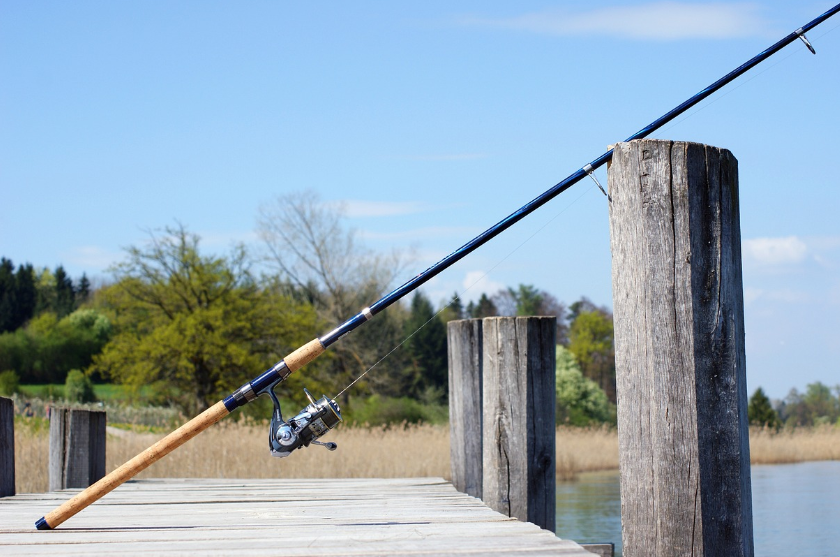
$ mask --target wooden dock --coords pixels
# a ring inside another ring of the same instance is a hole
[[[33,527],[36,520],[79,491],[69,490],[39,494],[24,494],[0,499],[0,555],[202,555],[367,556],[480,555],[594,557],[574,542],[560,539],[550,532],[493,511],[477,499],[456,491],[450,483],[438,478],[411,478],[407,479],[313,479],[244,480],[230,479],[153,479],[128,482],[53,531],[38,531]]]

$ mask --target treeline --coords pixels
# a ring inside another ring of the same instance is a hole
[[[93,356],[99,352],[110,337],[111,327],[107,318],[91,309],[80,309],[91,296],[91,284],[84,273],[75,285],[60,264],[54,272],[46,268],[36,270],[31,263],[21,264],[16,271],[12,260],[3,257],[0,261],[0,371],[14,371],[17,379],[27,383],[63,383],[70,369],[86,369],[92,362]]]
[[[76,285],[60,264],[53,273],[47,268],[36,270],[31,263],[21,264],[16,271],[13,262],[4,257],[0,261],[0,333],[17,330],[35,316],[45,312],[51,312],[61,318],[71,313],[87,300],[90,294],[90,282],[84,273]]]
[[[263,248],[239,246],[222,256],[202,252],[199,237],[180,225],[153,234],[146,245],[128,248],[124,261],[112,268],[112,281],[93,290],[83,275],[75,286],[63,269],[35,271],[30,263],[14,269],[11,261],[3,259],[2,301],[10,316],[0,337],[0,372],[13,372],[21,383],[63,383],[69,370],[80,369],[89,377],[142,389],[151,403],[176,404],[190,414],[206,408],[291,351],[359,311],[395,286],[407,263],[401,253],[377,254],[360,245],[354,232],[344,226],[341,211],[327,206],[310,193],[283,197],[262,208],[258,226]],[[457,296],[436,305],[419,291],[403,304],[396,304],[334,345],[329,352],[284,382],[281,396],[303,402],[302,386],[332,395],[376,365],[341,401],[346,404],[375,395],[382,406],[388,401],[417,401],[420,406],[445,406],[448,393],[446,322],[453,319],[502,315],[555,315],[558,320],[558,343],[564,350],[562,375],[558,366],[558,393],[565,392],[567,403],[559,409],[565,422],[609,421],[616,394],[611,314],[584,298],[567,307],[547,292],[528,284],[493,293],[465,306]],[[587,404],[577,406],[569,393],[588,393]]]
[[[792,389],[784,399],[771,401],[761,388],[757,389],[750,399],[748,409],[749,422],[753,425],[775,429],[803,426],[815,426],[833,424],[840,426],[840,385],[835,386],[833,390],[820,382],[807,384],[805,393],[800,393],[796,388]]]

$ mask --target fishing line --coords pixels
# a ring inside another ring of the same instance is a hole
[[[808,51],[806,46],[802,45],[800,50],[795,50],[748,78],[706,103],[686,115],[682,118],[671,123],[666,127],[662,128],[659,132],[664,132],[673,128],[721,100],[758,77],[786,61],[803,50]],[[840,27],[840,23],[824,33],[816,36],[815,40],[823,37]]]
[[[539,234],[547,227],[584,197],[594,190],[594,185],[590,185],[589,189],[583,189],[581,194],[575,198],[565,207],[547,221],[506,255],[487,270],[482,275],[466,288],[462,292],[458,293],[429,319],[417,328],[400,342],[381,358],[350,383],[333,398],[337,399],[393,353],[427,325],[447,309],[457,300],[462,300],[464,295],[485,278],[526,244]]]

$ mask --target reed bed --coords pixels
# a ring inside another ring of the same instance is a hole
[[[339,444],[338,451],[331,453],[321,447],[314,446],[297,452],[285,459],[274,459],[268,455],[267,426],[230,421],[216,425],[140,474],[140,478],[165,477],[256,478],[415,477],[435,476],[450,479],[449,432],[446,425],[406,425],[387,427],[341,427],[330,433],[327,439]],[[752,464],[787,463],[814,460],[840,460],[840,428],[824,427],[777,432],[754,428],[750,434]],[[618,443],[615,429],[559,427],[556,436],[556,468],[558,481],[572,481],[579,472],[618,469]],[[48,428],[44,427],[45,419],[29,422],[17,421],[15,431],[17,493],[45,492],[48,488]],[[108,427],[106,468],[109,472],[161,438],[163,434],[124,430]]]
[[[827,425],[810,428],[800,428],[776,432],[770,429],[750,428],[750,455],[752,464],[779,464],[823,460],[840,460],[840,427]]]

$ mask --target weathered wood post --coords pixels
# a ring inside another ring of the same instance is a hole
[[[625,556],[703,555],[753,556],[753,539],[749,458],[737,162],[728,150],[692,143],[652,140],[640,140],[616,145],[609,171],[611,248],[612,252],[623,541]]]
[[[105,474],[106,412],[61,408],[53,408],[50,413],[49,487],[50,491],[71,488],[85,488],[102,478]]]
[[[483,319],[483,476],[482,489],[484,502],[498,512],[530,522],[550,531],[555,532],[556,491],[555,466],[555,373],[556,317],[499,317]]]
[[[14,441],[14,404],[11,399],[0,397],[0,497],[11,496],[15,495],[15,464]]]
[[[449,322],[447,327],[448,343],[450,439],[451,472],[453,485],[457,490],[478,498],[482,498],[482,323],[479,318]]]

